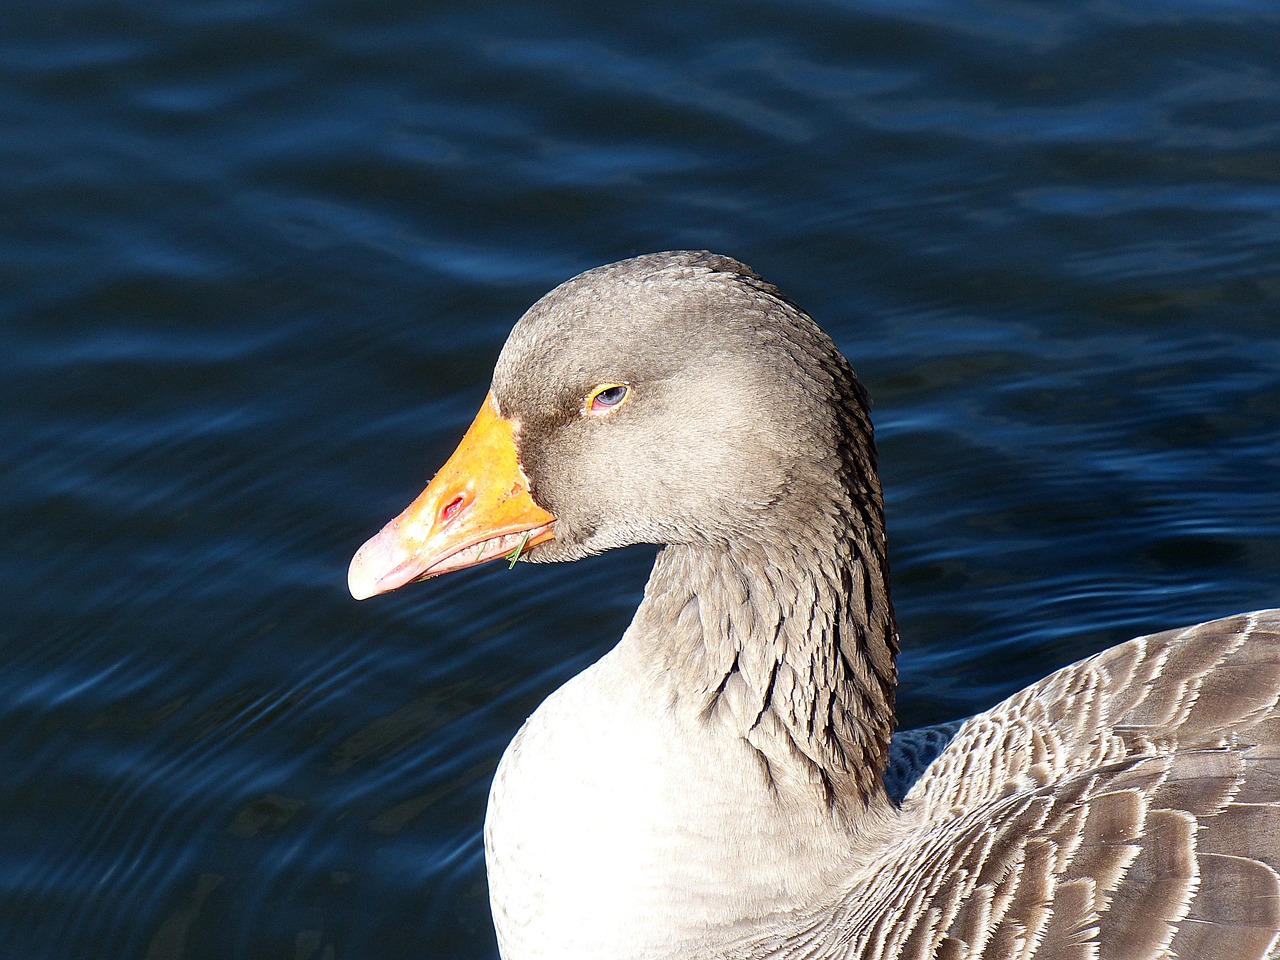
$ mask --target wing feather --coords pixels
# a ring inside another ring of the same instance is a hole
[[[775,933],[716,953],[719,958],[861,960],[1280,960],[1280,611],[1266,611],[1136,639],[1064,669],[964,723],[905,795],[895,838],[833,899],[806,915],[770,923]]]

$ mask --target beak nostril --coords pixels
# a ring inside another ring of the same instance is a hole
[[[438,519],[441,524],[449,522],[457,513],[467,505],[467,499],[464,494],[460,494],[440,508]]]

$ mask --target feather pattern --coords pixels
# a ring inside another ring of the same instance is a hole
[[[1035,958],[1039,960],[1158,960],[1260,960],[1276,956],[1280,927],[1280,757],[1275,740],[1280,718],[1280,611],[1266,611],[1136,639],[1064,669],[966,722],[907,795],[896,841],[833,900],[761,937],[749,937],[719,954],[736,958]]]

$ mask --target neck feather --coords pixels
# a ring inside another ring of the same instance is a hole
[[[855,821],[871,804],[884,802],[883,777],[894,719],[896,631],[888,588],[882,517],[877,496],[872,511],[827,511],[800,527],[787,522],[768,545],[760,538],[730,545],[668,546],[659,554],[632,635],[660,639],[661,649],[645,652],[671,705],[750,743],[760,756],[762,774],[779,793],[806,795],[828,806],[834,815]]]

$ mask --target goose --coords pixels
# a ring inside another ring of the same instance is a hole
[[[492,784],[483,834],[493,917],[504,960],[697,960],[967,958],[987,960],[1246,960],[1280,956],[1280,610],[1252,613],[1132,640],[1064,668],[966,721],[913,734],[893,734],[897,630],[890,596],[883,506],[866,393],[838,348],[805,312],[744,264],[709,252],[651,254],[586,271],[543,296],[516,324],[497,361],[489,394],[457,451],[410,506],[358,550],[349,568],[349,589],[357,600],[507,555],[530,562],[568,561],[635,543],[660,546],[641,604],[616,647],[545,699],[506,748]]]

